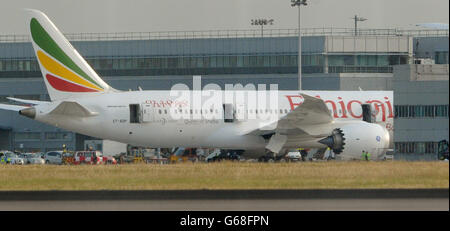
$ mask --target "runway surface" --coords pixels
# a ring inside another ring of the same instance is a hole
[[[66,211],[152,211],[449,211],[449,189],[408,189],[404,190],[378,189],[376,190],[214,190],[140,191],[51,191],[29,192],[0,192],[0,211],[55,211],[59,210]]]
[[[326,199],[270,200],[130,200],[110,201],[106,200],[94,201],[0,201],[0,210],[5,211],[92,211],[356,211],[449,211],[449,199],[439,199]]]

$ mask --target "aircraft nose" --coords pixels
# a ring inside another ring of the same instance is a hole
[[[19,114],[25,116],[29,118],[34,119],[36,115],[36,111],[35,108],[32,107],[30,108],[23,109],[19,111]]]

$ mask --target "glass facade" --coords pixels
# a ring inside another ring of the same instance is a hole
[[[448,118],[449,116],[449,105],[395,105],[394,108],[395,114],[395,118],[413,118],[434,117],[444,117]]]
[[[40,140],[41,138],[41,133],[39,132],[17,132],[15,133],[14,134],[14,139],[17,141],[33,141]]]
[[[436,52],[435,53],[435,63],[438,64],[449,64],[448,53],[448,51],[438,51]]]
[[[72,133],[64,132],[46,132],[45,134],[45,138],[48,140],[64,140],[68,141],[72,140]]]
[[[240,74],[263,73],[297,73],[297,54],[268,54],[266,55],[244,55],[184,56],[148,57],[86,57],[87,62],[101,75],[114,76],[170,75],[211,74]],[[392,73],[392,65],[408,63],[408,55],[362,55],[348,54],[344,55],[304,54],[302,58],[303,73],[324,73],[327,71],[330,73]],[[39,66],[36,59],[10,60],[4,59],[0,59],[0,77],[41,77]],[[328,66],[325,65],[328,60]]]
[[[436,154],[437,152],[437,146],[438,146],[437,142],[396,142],[395,145],[395,151],[396,153],[417,154]]]

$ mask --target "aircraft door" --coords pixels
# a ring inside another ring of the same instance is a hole
[[[234,122],[235,116],[233,105],[234,104],[223,104],[224,120],[225,123],[229,123]]]
[[[140,105],[138,104],[131,104],[129,105],[130,113],[130,123],[141,123],[142,116],[141,109]]]
[[[156,116],[157,112],[158,112],[156,108],[154,108],[152,104],[142,104],[142,122],[152,122],[156,120]]]
[[[247,115],[246,111],[245,104],[241,103],[238,103],[237,106],[236,115],[236,119],[239,121],[244,121],[246,119]]]

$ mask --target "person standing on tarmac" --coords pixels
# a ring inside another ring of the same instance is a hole
[[[371,154],[368,152],[366,152],[366,161],[370,161]]]
[[[363,150],[362,149],[361,160],[367,160],[366,152]]]

